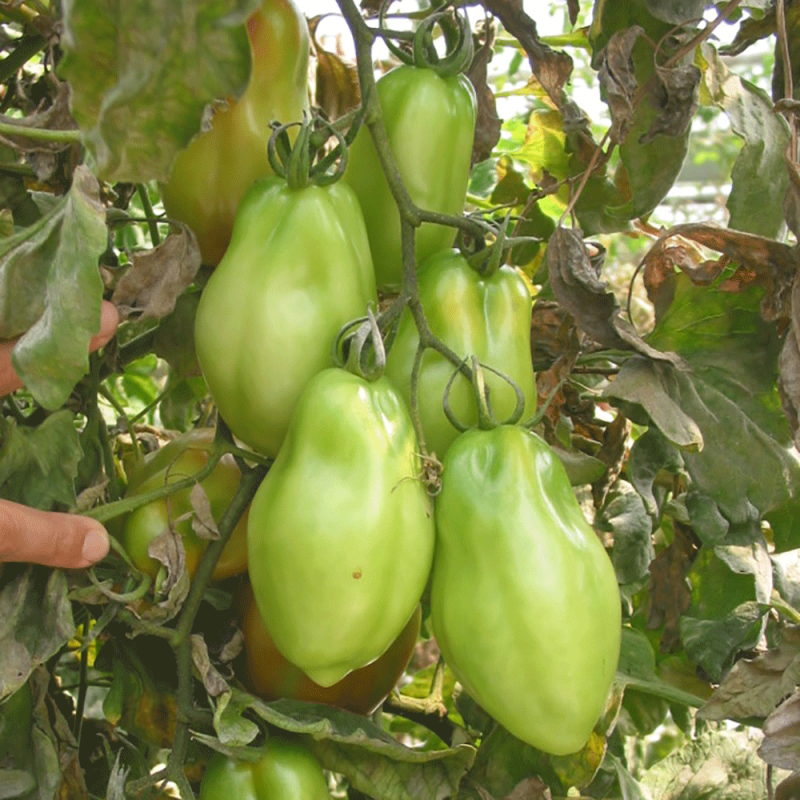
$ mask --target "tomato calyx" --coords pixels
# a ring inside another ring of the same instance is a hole
[[[303,121],[284,124],[273,123],[273,130],[268,143],[268,157],[270,165],[275,174],[285,179],[291,189],[302,189],[311,185],[326,186],[337,182],[343,175],[347,165],[348,151],[345,136],[333,125],[320,117],[309,118],[305,113]],[[316,160],[321,151],[321,147],[332,136],[338,141],[333,150],[318,161]],[[288,129],[299,126],[300,129],[293,146],[289,138]],[[328,135],[322,138],[315,135],[319,129],[326,131]]]

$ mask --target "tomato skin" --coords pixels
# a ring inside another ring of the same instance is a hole
[[[136,566],[143,572],[155,577],[161,565],[159,561],[150,557],[147,551],[151,542],[168,528],[172,519],[174,529],[182,538],[186,556],[186,564],[189,577],[193,577],[209,541],[201,538],[192,530],[191,488],[187,488],[138,508],[126,516],[118,537]],[[214,434],[211,429],[197,429],[177,438],[157,451],[132,473],[126,496],[139,495],[176,482],[196,473],[206,465]],[[200,484],[208,497],[213,518],[218,521],[238,490],[242,474],[231,455],[224,455],[210,474]],[[221,580],[244,572],[247,567],[247,546],[246,541],[247,511],[233,531],[214,569],[211,580]]]
[[[323,187],[289,188],[285,180],[273,177],[260,180],[246,193],[238,212],[230,248],[203,290],[195,321],[195,343],[199,364],[223,419],[238,438],[266,456],[275,457],[285,437],[291,415],[302,389],[313,375],[332,364],[331,348],[342,325],[364,314],[369,303],[378,303],[366,231],[356,198],[342,181]]]
[[[420,632],[421,610],[419,605],[399,636],[381,656],[370,664],[355,670],[330,687],[321,687],[282,655],[273,642],[260,616],[250,589],[245,600],[246,608],[242,622],[244,641],[244,668],[243,682],[248,689],[265,700],[292,699],[329,705],[369,716],[382,704],[403,673],[409,662]]]
[[[299,399],[284,446],[253,499],[248,526],[248,569],[260,615],[280,652],[321,686],[328,687],[379,657],[400,634],[417,607],[430,572],[435,537],[429,497],[420,479],[418,448],[409,413],[396,388],[384,377],[371,383],[342,369],[332,368],[315,375]]]
[[[257,762],[237,761],[217,752],[209,762],[201,782],[199,800],[331,800],[321,766],[313,754],[299,743],[274,736],[269,736],[266,755]]]
[[[309,32],[305,18],[292,0],[265,0],[260,9],[248,17],[247,26],[251,46],[252,62],[250,80],[242,97],[214,113],[210,129],[198,135],[175,159],[168,182],[162,186],[162,197],[167,216],[185,222],[195,232],[204,264],[215,266],[219,263],[229,242],[237,208],[245,192],[255,179],[271,173],[267,153],[271,121],[276,120],[286,123],[300,120],[308,105]]]
[[[519,387],[526,398],[522,420],[530,419],[536,411],[536,386],[530,351],[531,295],[523,278],[512,267],[502,266],[488,278],[475,271],[458,251],[449,249],[437,253],[421,265],[418,283],[420,300],[431,331],[461,357],[477,356],[480,362],[508,375]],[[419,408],[427,448],[441,459],[459,432],[448,420],[443,409],[444,393],[456,368],[439,353],[429,349],[423,355],[419,379]],[[410,404],[412,370],[420,338],[409,308],[403,313],[396,337],[387,358],[386,374],[400,389]],[[456,418],[467,427],[477,425],[477,410],[472,387],[464,376],[457,375],[447,397]],[[505,380],[485,369],[484,378],[490,390],[491,408],[499,423],[508,419],[515,409],[516,397],[513,389]]]
[[[621,606],[615,573],[605,549],[579,508],[563,466],[544,441],[522,426],[501,426],[490,431],[474,429],[462,434],[451,446],[445,459],[441,494],[436,498],[437,548],[431,587],[431,622],[443,656],[464,687],[485,710],[516,737],[546,752],[562,755],[581,750],[601,714],[616,671],[620,644]]]
[[[441,77],[429,68],[402,65],[388,72],[377,81],[376,88],[391,149],[411,199],[421,209],[457,215],[462,214],[469,177],[477,107],[474,89],[465,75]],[[366,222],[378,287],[397,287],[402,282],[402,262],[399,212],[383,172],[369,131],[365,127],[358,134],[351,148],[345,178],[358,196]],[[455,231],[450,227],[425,223],[416,230],[416,256],[418,264],[436,252],[452,245]]]

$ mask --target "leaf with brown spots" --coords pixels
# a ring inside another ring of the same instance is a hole
[[[493,56],[493,45],[496,33],[495,24],[489,23],[483,27],[484,42],[477,51],[466,74],[475,89],[477,100],[477,113],[471,165],[481,162],[490,157],[494,148],[500,139],[502,120],[498,117],[495,98],[487,80],[488,66]]]
[[[679,524],[675,524],[676,534],[671,544],[657,555],[650,565],[650,591],[647,626],[651,630],[662,628],[661,652],[671,652],[680,644],[679,622],[680,618],[691,604],[691,592],[685,581],[697,551],[691,539]]]

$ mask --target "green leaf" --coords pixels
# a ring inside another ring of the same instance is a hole
[[[662,470],[672,474],[678,474],[683,469],[683,462],[679,452],[666,438],[657,427],[651,427],[633,443],[628,462],[628,471],[632,484],[642,499],[649,514],[657,519],[660,505],[655,493],[655,482]]]
[[[71,412],[64,410],[47,417],[37,428],[19,428],[10,419],[0,418],[0,432],[2,436],[0,448],[0,497],[44,510],[50,510],[57,502],[71,507],[75,502],[74,481],[82,454],[78,435]]]
[[[682,641],[688,657],[696,664],[702,667],[712,681],[719,682],[739,652],[755,647],[761,637],[769,607],[751,601],[742,604],[721,619],[698,619],[690,617],[682,617],[680,621],[680,632]]]
[[[650,563],[655,556],[651,537],[652,531],[652,521],[645,508],[642,498],[629,483],[621,481],[616,485],[612,495],[597,517],[596,525],[600,530],[613,532],[614,538],[614,547],[612,553],[612,559],[619,584],[631,584],[647,576]]]
[[[249,709],[271,725],[307,737],[309,746],[326,769],[345,775],[355,788],[377,800],[443,800],[455,795],[461,778],[473,763],[475,752],[473,747],[464,745],[444,750],[421,751],[405,747],[367,718],[324,705],[285,700],[266,703],[233,687],[229,704],[242,710]],[[223,739],[224,728],[218,727],[218,732]],[[225,719],[222,715],[218,724],[225,725]]]
[[[620,788],[622,800],[651,800],[651,796],[647,789],[638,782],[630,773],[623,763],[613,754],[609,753],[606,758],[613,768],[616,773]]]
[[[49,213],[32,226],[0,241],[0,338],[12,338],[24,333],[14,348],[12,357],[15,370],[37,401],[49,409],[59,408],[66,400],[74,386],[88,369],[89,340],[99,331],[103,286],[98,267],[98,256],[108,247],[104,207],[99,199],[99,187],[95,178],[84,166],[76,167],[71,191]]]
[[[5,585],[0,593],[0,701],[14,693],[27,679],[36,666],[45,662],[61,649],[74,634],[75,629],[65,572],[39,567],[30,567]]]
[[[784,199],[788,186],[785,156],[789,138],[789,126],[782,115],[774,113],[772,100],[758,87],[730,72],[711,45],[705,44],[701,46],[704,87],[712,102],[725,112],[730,121],[733,132],[745,141],[732,170],[732,185],[727,204],[730,215],[728,227],[776,239],[784,226]]]
[[[98,175],[107,180],[138,182],[154,179],[167,180],[173,158],[200,130],[204,107],[216,98],[240,97],[249,79],[250,49],[244,23],[248,14],[257,8],[258,0],[126,0],[74,0],[64,3],[62,46],[66,52],[58,70],[71,84],[71,109],[96,160]]]

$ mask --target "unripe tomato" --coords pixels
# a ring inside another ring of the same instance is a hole
[[[437,548],[431,585],[431,622],[445,660],[469,694],[506,729],[526,743],[552,754],[565,755],[582,749],[603,710],[617,668],[621,637],[621,604],[615,572],[602,543],[584,517],[561,462],[543,440],[522,426],[503,425],[492,430],[471,429],[455,439],[444,460],[441,492],[436,499]]]
[[[206,769],[201,783],[199,796],[200,800],[330,800],[327,784],[321,767],[315,756],[300,743],[273,736],[268,739],[266,754],[257,762],[237,761],[220,753],[214,754]]]
[[[136,509],[125,518],[118,537],[137,568],[155,578],[161,563],[148,555],[148,547],[153,540],[170,528],[182,537],[189,577],[193,576],[210,540],[198,536],[192,528],[193,507],[191,500],[191,488],[186,488]],[[174,440],[146,459],[141,466],[133,471],[129,483],[127,496],[139,495],[184,479],[196,473],[206,465],[214,434],[211,429],[197,429]],[[242,474],[231,455],[224,455],[210,474],[200,484],[208,499],[212,516],[217,523],[238,489]],[[247,546],[246,541],[247,511],[234,530],[215,567],[212,580],[220,580],[245,572],[247,565]]]
[[[162,186],[162,196],[167,216],[187,223],[196,235],[204,264],[214,266],[219,263],[229,243],[237,208],[248,187],[257,179],[271,173],[267,153],[267,144],[271,133],[270,124],[274,119],[286,123],[299,121],[308,106],[309,33],[305,17],[291,0],[265,0],[260,9],[248,17],[247,28],[251,44],[252,62],[250,79],[247,89],[240,99],[215,113],[211,121],[211,129],[198,135],[176,158],[168,182]]]
[[[328,687],[379,657],[399,635],[417,608],[430,572],[435,534],[429,496],[420,478],[418,446],[409,413],[396,388],[384,377],[371,382],[336,367],[312,377],[299,400],[283,447],[252,501],[248,526],[248,569],[259,612],[279,650],[319,685]]]
[[[271,638],[260,616],[250,588],[245,599],[246,609],[242,622],[244,641],[244,683],[250,691],[268,701],[285,698],[325,704],[366,715],[373,713],[384,701],[403,673],[410,659],[420,631],[421,610],[419,606],[399,636],[382,655],[370,664],[351,672],[338,682],[329,687],[321,687],[282,655]]]

